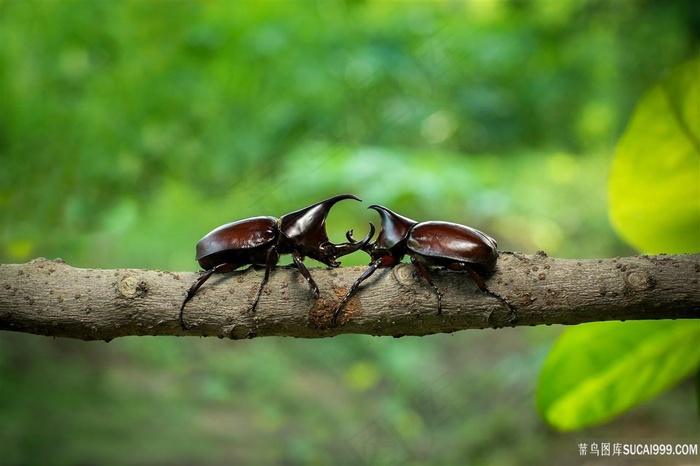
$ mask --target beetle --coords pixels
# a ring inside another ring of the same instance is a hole
[[[277,218],[270,216],[261,216],[240,220],[220,226],[203,237],[196,245],[196,259],[204,271],[187,292],[186,296],[181,306],[179,315],[181,327],[187,330],[183,318],[184,309],[187,302],[192,299],[203,284],[215,273],[231,272],[245,265],[265,265],[265,272],[250,310],[254,312],[264,286],[282,254],[291,254],[294,264],[308,283],[314,295],[318,298],[320,294],[317,286],[303,262],[305,255],[330,267],[337,267],[341,264],[336,259],[365,247],[371,239],[375,231],[374,225],[370,221],[370,233],[360,241],[352,239],[352,229],[346,235],[350,242],[339,244],[330,243],[325,226],[326,218],[330,210],[337,202],[347,199],[362,200],[353,194],[342,194],[327,199]]]
[[[389,268],[398,265],[405,255],[409,255],[411,262],[422,276],[432,287],[437,295],[438,307],[437,316],[442,314],[442,293],[432,280],[428,267],[442,267],[451,270],[468,272],[481,291],[488,293],[504,302],[511,313],[510,323],[514,323],[517,319],[512,305],[504,298],[487,288],[482,276],[492,273],[495,269],[498,256],[497,241],[482,232],[471,227],[459,224],[441,221],[418,222],[398,214],[383,206],[374,204],[367,207],[377,211],[381,218],[381,230],[375,242],[361,248],[371,256],[370,265],[354,283],[333,314],[334,325],[343,308],[362,282],[368,278],[379,268]],[[352,234],[348,232],[348,239],[352,241]]]

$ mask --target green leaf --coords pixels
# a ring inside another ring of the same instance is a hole
[[[610,177],[610,215],[613,225],[622,238],[639,250],[649,253],[683,253],[700,251],[700,59],[695,59],[676,68],[659,83],[647,92],[639,103],[631,120],[617,147]]]
[[[696,59],[679,66],[657,85],[647,92],[638,105],[626,131],[618,144],[610,178],[610,214],[613,225],[623,238],[638,249],[651,253],[680,253],[700,250],[700,60]],[[560,337],[545,363],[539,383],[537,400],[540,412],[549,423],[560,430],[571,430],[606,421],[626,410],[656,395],[690,374],[700,364],[700,321],[642,321],[625,323],[609,322],[584,325],[567,329]]]
[[[693,372],[700,362],[700,321],[665,321],[608,322],[593,323],[566,329],[548,355],[540,377],[537,396],[538,409],[543,417],[554,427],[563,431],[573,430],[607,421],[622,412],[664,391]]]

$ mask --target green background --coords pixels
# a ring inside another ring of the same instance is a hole
[[[698,53],[700,14],[693,2],[599,1],[340,2],[110,1],[0,1],[0,263],[19,263],[37,257],[62,258],[75,267],[127,267],[195,271],[194,243],[208,231],[229,221],[256,215],[281,215],[338,193],[353,192],[366,203],[339,203],[328,220],[331,239],[341,241],[346,230],[365,231],[367,221],[379,220],[365,205],[378,202],[416,220],[441,219],[471,225],[497,238],[501,249],[533,253],[539,249],[558,257],[595,258],[634,254],[615,234],[608,220],[607,184],[615,146],[643,92],[658,81],[668,68]],[[475,331],[402,339],[350,336],[314,341],[273,338],[237,342],[194,338],[122,338],[109,343],[62,340],[2,332],[0,345],[0,462],[13,464],[200,463],[530,464],[583,462],[576,445],[582,438],[696,440],[700,432],[691,380],[605,425],[565,434],[556,433],[539,418],[533,398],[539,371],[559,327]],[[368,258],[360,253],[343,258],[343,265],[366,265]]]

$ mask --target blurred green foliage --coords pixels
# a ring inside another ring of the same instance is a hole
[[[644,95],[617,147],[610,179],[610,213],[617,230],[631,243],[646,252],[692,253],[700,251],[700,59],[696,58],[674,68]],[[539,381],[537,397],[539,410],[551,425],[562,430],[573,430],[605,421],[665,390],[699,370],[700,360],[700,321],[680,321],[655,322],[604,322],[567,328],[560,336],[546,359]],[[700,410],[700,396],[697,401]]]
[[[577,184],[582,173],[600,168],[581,166],[581,154],[606,154],[642,90],[697,43],[689,2],[663,6],[650,2],[551,2],[517,3],[482,1],[453,4],[413,4],[410,8],[384,3],[273,3],[254,8],[248,2],[24,2],[4,0],[0,38],[2,103],[0,148],[5,168],[0,176],[3,257],[16,261],[60,251],[67,258],[79,257],[80,264],[96,265],[93,245],[89,259],[79,252],[85,232],[128,231],[170,184],[196,190],[202,204],[228,219],[260,212],[278,214],[316,199],[314,178],[331,185],[336,193],[341,182],[364,196],[365,181],[356,175],[332,179],[324,172],[366,147],[395,148],[401,161],[408,147],[424,160],[434,151],[471,155],[470,160],[487,160],[495,167],[494,196],[481,195],[480,205],[521,197],[501,176],[524,171],[511,169],[513,156],[529,150],[529,161],[562,154],[553,164],[529,164],[529,178],[540,178],[544,166],[561,175],[560,184]],[[403,211],[423,195],[422,165],[417,176],[389,176],[397,163],[391,159],[388,166],[372,164],[360,173],[385,173],[380,190],[390,196],[398,184],[413,195],[395,208]],[[482,180],[479,164],[445,202],[445,211],[474,224],[470,211],[463,211],[473,179]],[[301,159],[297,168],[306,174],[304,185],[290,185],[286,172],[288,155],[296,151]],[[551,206],[543,204],[537,230],[563,229]],[[195,240],[212,224],[203,218],[190,235]],[[182,218],[200,218],[202,208],[179,212]],[[553,234],[572,239],[578,227]],[[222,208],[221,197],[237,200]],[[595,254],[608,256],[611,244]],[[182,243],[182,236],[170,244],[172,250]],[[181,218],[168,229],[181,230]],[[560,254],[545,243],[537,246]],[[529,205],[543,202],[536,196]]]
[[[398,4],[392,2],[64,1],[0,1],[0,261],[21,262],[37,256],[61,257],[74,266],[195,270],[194,245],[204,233],[225,222],[254,215],[280,215],[337,193],[349,192],[417,219],[443,219],[469,224],[497,237],[500,248],[570,257],[606,257],[632,252],[614,234],[607,220],[606,185],[612,150],[640,94],[669,67],[697,51],[700,19],[693,1],[477,1]],[[534,328],[403,339],[348,337],[319,341],[265,339],[243,342],[195,339],[124,338],[105,345],[5,333],[0,336],[0,441],[4,463],[221,463],[538,464],[576,457],[575,437],[551,434],[538,418],[532,402],[536,374],[557,329]],[[682,404],[693,402],[690,387],[683,386],[610,424],[584,433],[593,438],[625,432],[647,438],[697,435],[698,427]],[[338,241],[350,227],[361,232],[374,217],[360,203],[344,202],[330,214],[329,234]],[[358,254],[343,259],[344,265],[365,264],[368,258]]]

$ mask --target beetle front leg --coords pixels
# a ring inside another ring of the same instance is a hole
[[[369,268],[365,270],[361,276],[355,281],[346,295],[338,306],[335,310],[332,319],[332,324],[335,326],[337,322],[337,318],[349,299],[354,293],[361,283],[372,275],[376,270],[379,266],[381,259],[379,259],[371,263]]]
[[[312,291],[317,299],[320,295],[319,290],[315,282],[311,276],[310,273],[306,267],[303,262],[302,257],[298,252],[294,251],[292,255],[293,260],[296,266],[302,275],[307,281]]]
[[[428,282],[434,289],[437,295],[438,303],[438,310],[437,315],[442,315],[442,293],[432,280],[429,273],[428,269],[414,257],[412,255],[410,258],[412,263],[420,273]]]

